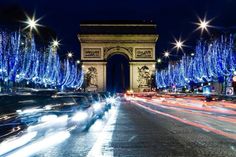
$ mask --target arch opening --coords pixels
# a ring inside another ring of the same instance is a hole
[[[129,59],[125,54],[119,53],[115,53],[109,56],[108,55],[107,62],[107,91],[113,92],[117,92],[119,93],[127,91],[129,89],[130,81],[130,75],[129,77],[130,72],[129,63]]]

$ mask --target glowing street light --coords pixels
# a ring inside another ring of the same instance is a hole
[[[195,54],[193,53],[191,53],[192,58]]]
[[[54,47],[58,47],[60,44],[58,40],[53,40],[52,43],[53,48]]]
[[[69,57],[67,58],[72,58],[73,57],[73,53],[72,52],[68,52],[67,56]]]
[[[179,41],[176,42],[176,46],[178,49],[182,48],[183,44],[183,42]]]
[[[184,43],[185,42],[180,40],[182,39],[176,40],[178,39],[175,39],[175,43],[172,44],[174,44],[174,48],[178,49],[177,50],[177,51],[182,50],[183,52],[183,47],[185,46]]]
[[[79,64],[80,64],[80,60],[77,60],[76,63]]]
[[[30,18],[27,14],[26,18],[27,16],[27,20],[22,22],[28,25],[23,29],[28,29],[29,27],[31,33],[33,31],[31,30],[36,30],[36,32],[38,32],[37,27],[38,26],[43,26],[39,24],[38,23],[39,20],[40,22],[41,18],[37,19],[35,19],[35,15],[34,14],[32,18]]]
[[[157,63],[161,63],[162,61],[159,57],[157,60]]]
[[[164,53],[164,57],[168,58],[170,55],[169,51],[165,51]]]
[[[207,22],[206,18],[202,19],[198,18],[199,22],[194,24],[198,25],[197,30],[199,30],[200,28],[202,34],[204,32],[202,31],[207,31],[209,34],[208,28],[212,26],[210,24],[211,20],[208,20]]]

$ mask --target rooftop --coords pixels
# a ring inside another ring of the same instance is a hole
[[[150,21],[142,21],[132,20],[126,21],[122,20],[118,20],[116,21],[85,21],[81,22],[80,26],[80,30],[79,34],[157,34],[156,28],[156,24],[154,22]]]

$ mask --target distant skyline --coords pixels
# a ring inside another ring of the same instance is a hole
[[[46,0],[37,1],[19,0],[0,1],[0,8],[15,6],[22,8],[26,12],[30,14],[35,12],[36,18],[42,18],[39,23],[50,28],[55,32],[58,39],[61,40],[61,49],[65,53],[65,51],[72,51],[76,57],[79,57],[80,46],[77,38],[80,22],[86,20],[139,20],[154,21],[157,25],[157,32],[159,35],[159,39],[157,43],[156,56],[163,55],[163,51],[173,48],[172,42],[174,42],[174,38],[179,38],[180,36],[183,40],[187,40],[185,44],[190,46],[186,48],[186,52],[190,51],[193,47],[195,43],[201,36],[200,31],[193,32],[197,26],[193,23],[198,22],[198,16],[201,18],[213,19],[210,25],[217,26],[218,28],[229,27],[234,27],[236,22],[235,20],[236,10],[236,1],[232,0],[194,0],[181,0],[177,1],[171,0],[147,0],[143,1],[137,0],[130,0],[110,1],[106,0],[96,1],[89,0],[85,1],[79,0],[64,1]],[[214,32],[217,30],[211,27],[210,32]]]

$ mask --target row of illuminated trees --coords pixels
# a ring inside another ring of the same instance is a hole
[[[78,69],[77,64],[68,58],[61,61],[57,52],[57,48],[51,45],[44,51],[40,51],[36,49],[36,45],[33,37],[25,37],[19,32],[10,33],[2,31],[0,33],[0,77],[1,89],[10,89],[16,87],[29,87],[52,88],[62,89],[71,88],[78,88],[82,85],[83,81],[83,75],[82,71]]]
[[[209,42],[203,41],[199,41],[196,46],[194,56],[188,56],[184,55],[181,60],[175,63],[170,63],[166,69],[161,70],[157,71],[156,76],[156,83],[158,88],[178,87],[182,87],[190,84],[191,83],[217,82],[221,80],[225,80],[223,81],[230,83],[234,74],[236,73],[236,55],[234,47],[234,39],[232,35],[226,37],[222,36],[215,40]]]

